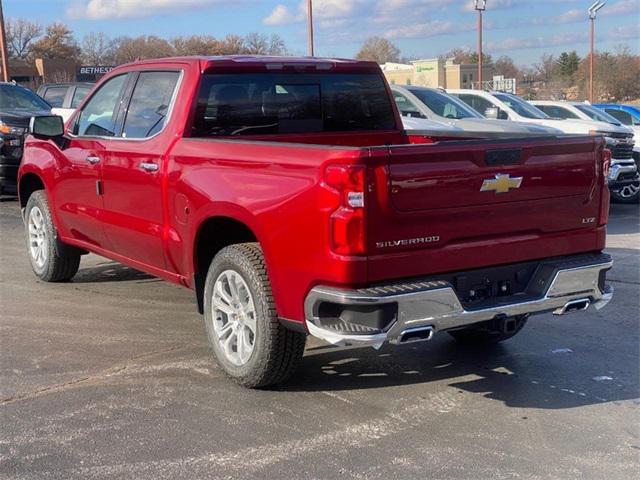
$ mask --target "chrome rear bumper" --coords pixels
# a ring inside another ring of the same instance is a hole
[[[612,260],[607,254],[567,257],[556,262],[542,262],[531,279],[525,292],[505,297],[498,297],[488,304],[484,304],[478,308],[465,308],[451,284],[444,281],[417,281],[360,289],[345,289],[323,286],[312,288],[305,301],[305,314],[310,334],[334,344],[363,344],[378,347],[384,342],[401,343],[407,332],[413,332],[422,328],[431,330],[424,339],[431,338],[431,333],[457,328],[501,317],[552,312],[560,315],[576,311],[586,310],[591,305],[599,309],[605,306],[613,297],[613,288],[604,285],[604,272],[612,267]],[[322,304],[334,304],[362,309],[362,307],[391,304],[397,306],[394,319],[383,330],[363,332],[345,325],[339,329],[327,327],[322,317]]]

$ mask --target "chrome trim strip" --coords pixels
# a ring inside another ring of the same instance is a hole
[[[124,74],[131,73],[160,72],[175,72],[179,70],[180,74],[174,90],[162,128],[152,136],[141,138],[130,138],[119,136],[83,136],[75,135],[67,131],[65,136],[75,139],[97,139],[115,141],[123,141],[142,142],[150,140],[163,133],[170,121],[177,101],[178,93],[182,85],[182,81],[184,76],[184,69],[167,69],[165,70],[134,70],[125,72]],[[75,113],[74,116],[74,122],[76,118],[79,113]]]
[[[434,332],[457,328],[492,319],[499,315],[510,316],[545,313],[565,308],[571,302],[588,299],[598,310],[612,299],[613,289],[607,285],[604,292],[600,291],[598,284],[600,272],[612,268],[613,261],[603,261],[585,265],[558,269],[545,293],[536,298],[505,304],[499,304],[475,310],[468,310],[463,307],[453,288],[446,282],[438,282],[415,291],[388,294],[371,292],[371,289],[365,291],[351,290],[325,286],[317,286],[310,291],[305,301],[305,315],[309,332],[313,335],[334,344],[358,344],[378,347],[384,342],[399,343],[402,337],[402,332],[408,329],[423,327],[432,327]],[[316,313],[317,307],[322,301],[346,305],[368,305],[398,303],[398,318],[385,332],[365,335],[342,334],[322,328]]]
[[[630,165],[611,164],[608,179],[610,181],[617,181],[618,177],[622,174],[627,173],[633,173],[637,172],[637,167],[632,159],[629,161]]]

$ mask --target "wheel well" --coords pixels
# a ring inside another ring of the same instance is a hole
[[[27,173],[21,178],[18,190],[19,197],[20,203],[21,208],[25,208],[28,200],[32,193],[36,191],[45,189],[44,183],[38,175],[31,173]]]
[[[256,242],[257,238],[250,228],[243,223],[228,217],[215,217],[207,220],[200,226],[195,242],[194,249],[194,283],[199,313],[203,312],[203,303],[204,285],[209,266],[216,254],[222,249],[230,245],[251,242]]]

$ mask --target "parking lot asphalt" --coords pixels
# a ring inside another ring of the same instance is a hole
[[[83,258],[79,275],[69,284],[40,283],[31,272],[25,249],[19,208],[15,201],[2,199],[0,213],[0,477],[28,479],[175,479],[179,478],[358,479],[421,479],[558,478],[629,479],[640,475],[640,225],[637,206],[613,205],[607,246],[616,263],[609,276],[616,294],[607,309],[562,317],[535,316],[518,336],[496,347],[484,349],[463,348],[443,333],[430,342],[382,349],[334,348],[310,339],[301,367],[289,383],[274,390],[249,391],[227,380],[209,355],[202,318],[195,311],[193,293],[93,255]]]

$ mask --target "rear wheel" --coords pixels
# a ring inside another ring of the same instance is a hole
[[[28,199],[25,211],[26,235],[27,248],[33,271],[41,280],[49,282],[59,282],[69,280],[77,273],[80,262],[80,254],[69,254],[61,255],[56,247],[57,233],[51,217],[46,194],[42,189],[34,192]]]
[[[453,338],[462,343],[469,344],[491,344],[500,342],[511,338],[520,332],[527,322],[528,315],[518,315],[520,316],[511,317],[504,319],[497,319],[484,322],[460,329],[453,330],[448,332]]]
[[[217,253],[210,266],[205,284],[204,301],[205,321],[209,342],[218,362],[226,374],[242,385],[251,388],[266,387],[286,380],[298,364],[303,355],[306,338],[304,334],[287,330],[280,323],[276,314],[274,302],[261,248],[256,242],[228,246]]]

